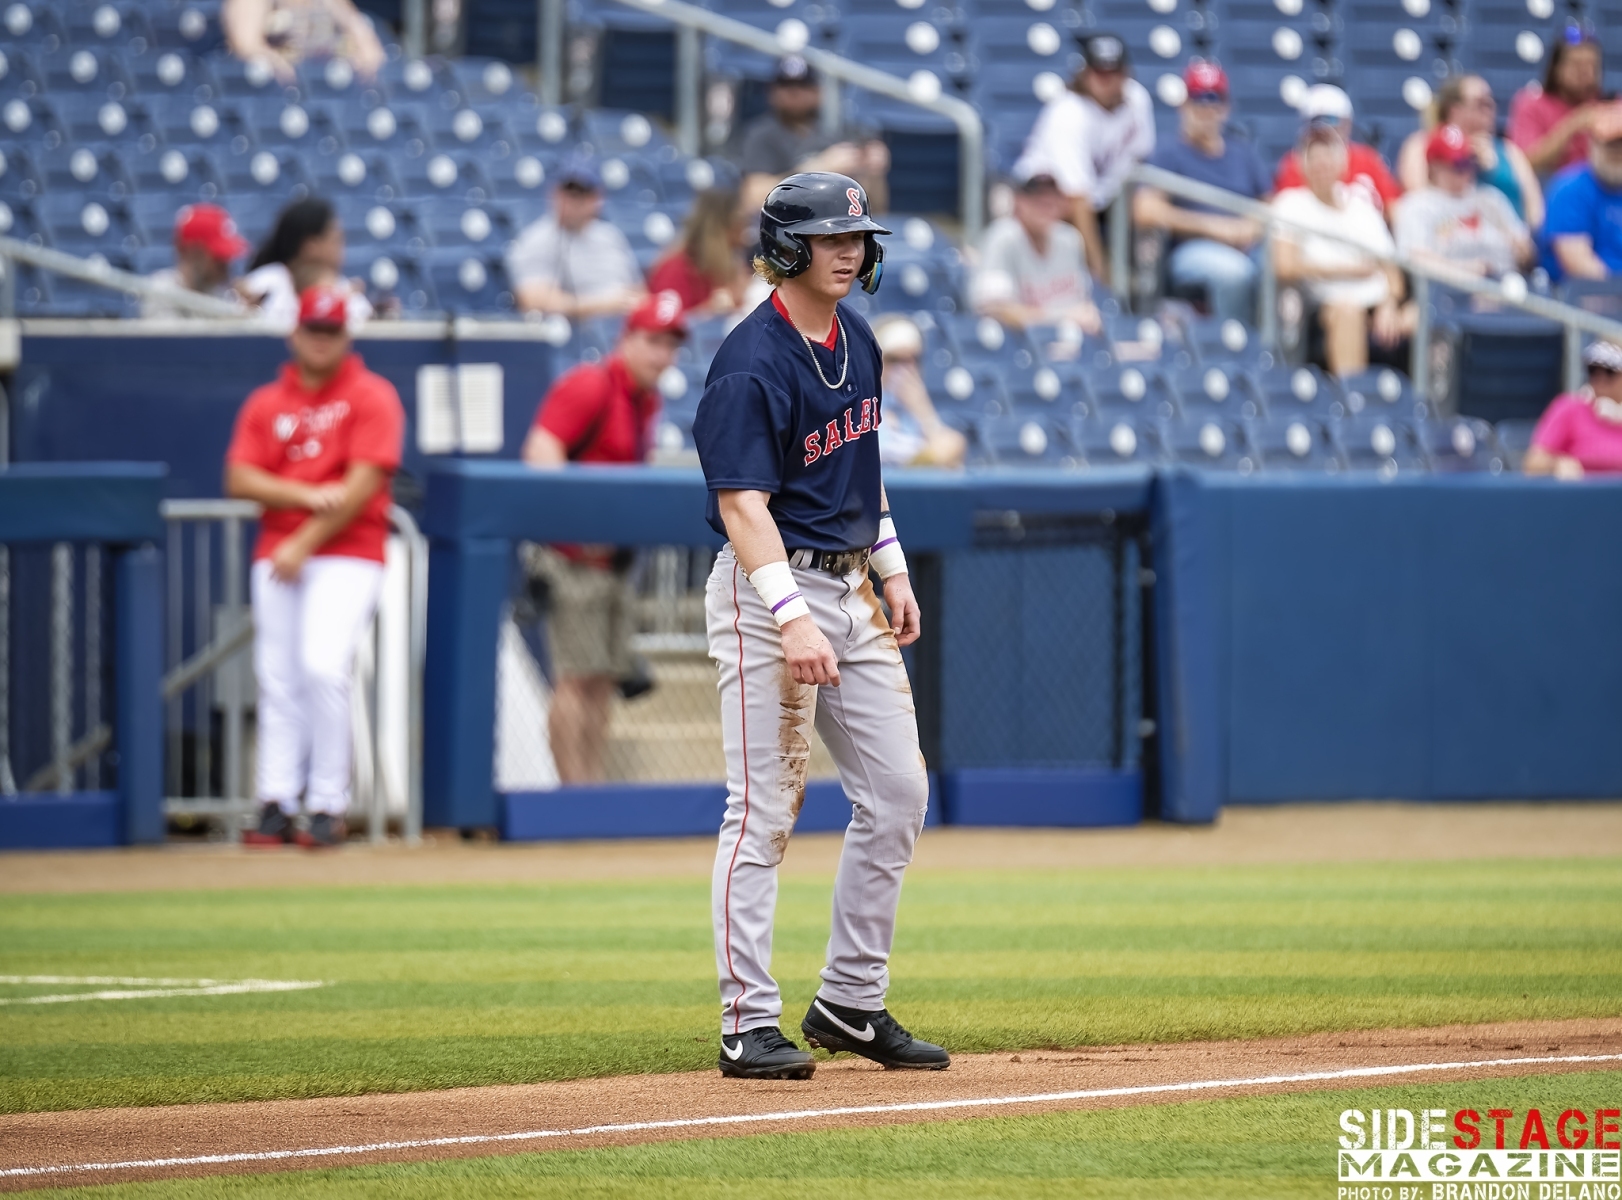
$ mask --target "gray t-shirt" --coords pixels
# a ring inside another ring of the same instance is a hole
[[[547,283],[585,301],[608,296],[643,284],[642,273],[626,237],[615,227],[597,218],[573,235],[562,229],[551,213],[526,226],[508,249],[506,261],[509,277],[514,287],[533,282]]]
[[[1517,269],[1515,249],[1518,240],[1527,236],[1527,229],[1502,192],[1494,188],[1478,186],[1460,198],[1432,186],[1406,194],[1398,210],[1395,234],[1398,252],[1406,256],[1418,249],[1456,261],[1479,259],[1487,263],[1492,274],[1500,275]]]
[[[141,299],[141,316],[146,319],[210,319],[209,317],[184,308],[163,297],[148,295]],[[162,268],[146,277],[149,281],[180,290],[187,290],[177,268]],[[241,308],[240,298],[228,282],[208,294],[215,298],[235,303]],[[250,315],[246,308],[242,308],[242,316]]]
[[[971,283],[971,298],[975,308],[1012,303],[1028,306],[1053,317],[1089,298],[1092,284],[1085,266],[1081,237],[1073,225],[1060,221],[1048,233],[1046,254],[1038,254],[1023,225],[1012,216],[995,220],[983,235],[979,264]]]
[[[736,156],[736,165],[742,174],[764,174],[781,177],[791,174],[807,159],[840,142],[865,142],[877,136],[873,130],[857,126],[848,126],[838,133],[824,133],[816,121],[798,132],[782,124],[774,113],[769,112],[753,120],[744,130]]]

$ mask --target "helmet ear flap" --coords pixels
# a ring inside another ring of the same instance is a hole
[[[865,238],[866,250],[858,278],[865,293],[872,294],[878,290],[883,275],[884,248],[873,233],[867,233]]]
[[[811,263],[810,247],[803,236],[786,232],[762,222],[761,238],[763,256],[771,267],[787,278],[792,278],[804,273]]]

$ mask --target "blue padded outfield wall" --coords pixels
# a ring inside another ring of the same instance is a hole
[[[1622,484],[1466,476],[1380,480],[1330,477],[1246,479],[1179,470],[1160,479],[1156,520],[1164,813],[1177,821],[1211,821],[1224,803],[1349,798],[1452,799],[1615,797],[1622,794],[1622,580]]]
[[[16,551],[48,546],[59,541],[101,542],[110,557],[113,602],[112,705],[113,748],[116,755],[116,786],[111,790],[0,796],[0,849],[102,846],[163,840],[162,707],[163,572],[161,551],[164,529],[159,507],[165,486],[164,467],[154,464],[88,463],[14,466],[0,472],[0,542]],[[42,662],[16,653],[26,642],[48,642],[48,608],[12,603],[11,750],[19,780],[38,764],[21,757],[31,739],[15,736],[30,726],[40,727],[47,704],[47,679],[38,671],[21,672],[19,661]]]

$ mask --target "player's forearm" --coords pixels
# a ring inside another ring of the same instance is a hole
[[[718,497],[720,513],[735,554],[746,573],[751,574],[766,563],[787,562],[787,552],[778,529],[768,507],[769,493],[756,491],[722,490]]]
[[[382,469],[370,463],[355,463],[345,475],[343,499],[329,511],[315,514],[301,524],[291,537],[308,553],[314,553],[350,525],[384,484],[386,476]]]
[[[311,489],[307,485],[298,481],[285,479],[256,467],[240,463],[227,464],[224,486],[225,493],[229,498],[250,500],[272,509],[311,508]]]

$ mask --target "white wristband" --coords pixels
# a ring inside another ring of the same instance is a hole
[[[869,565],[883,580],[908,570],[904,553],[897,538],[893,521],[889,516],[882,516],[880,522],[878,539],[870,550]]]
[[[802,596],[789,564],[782,560],[764,564],[747,576],[779,627],[796,618],[809,615],[809,607]]]

